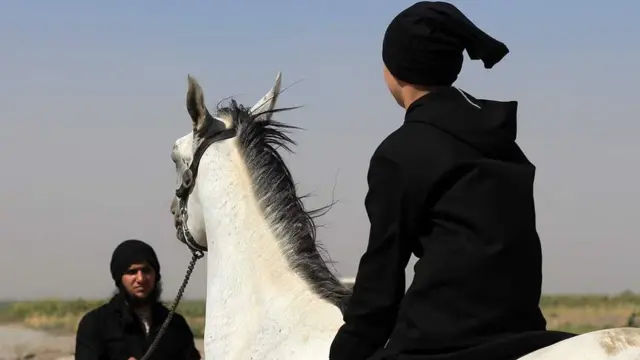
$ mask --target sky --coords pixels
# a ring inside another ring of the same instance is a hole
[[[339,201],[328,214],[319,219],[318,237],[341,276],[354,276],[370,230],[364,207],[368,159],[382,139],[401,124],[404,114],[388,94],[381,73],[381,40],[386,27],[394,15],[414,2],[366,0],[282,1],[128,1],[90,2],[74,0],[34,1],[4,0],[0,17],[0,162],[3,171],[0,181],[0,299],[59,298],[105,298],[114,289],[108,266],[112,250],[123,240],[136,237],[152,244],[160,257],[166,299],[173,298],[188,266],[190,252],[176,240],[169,206],[176,184],[170,153],[174,141],[191,129],[185,106],[188,73],[198,78],[210,107],[232,94],[238,102],[251,105],[270,89],[278,71],[283,72],[283,87],[296,83],[281,96],[279,106],[304,106],[279,118],[304,130],[293,133],[295,154],[285,156],[302,194],[310,193],[309,208]],[[640,80],[640,24],[636,19],[640,3],[629,0],[611,2],[566,0],[562,1],[462,0],[454,2],[475,24],[510,47],[510,54],[491,70],[484,69],[481,62],[467,59],[457,85],[478,98],[519,101],[518,143],[537,168],[535,191],[538,229],[543,243],[544,293],[614,293],[626,290],[640,291],[637,272],[640,249],[637,225],[640,212],[639,125],[636,94]],[[184,298],[204,298],[207,263],[198,263]]]

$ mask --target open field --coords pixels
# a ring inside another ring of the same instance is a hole
[[[631,325],[636,326],[632,314],[640,311],[640,294],[627,292],[617,295],[549,295],[542,297],[541,306],[548,322],[549,329],[556,329],[580,333],[603,328]],[[70,334],[74,332],[81,316],[89,310],[102,304],[105,300],[82,300],[66,301],[51,299],[35,301],[0,303],[0,323],[11,324],[19,324],[29,328],[43,330],[59,334]],[[203,301],[183,300],[178,308],[178,312],[186,318],[193,330],[196,337],[202,337],[204,329],[204,313],[205,307]]]
[[[107,300],[90,301],[81,299],[72,301],[50,299],[46,300],[19,302],[0,302],[0,360],[30,359],[41,360],[72,360],[75,343],[74,332],[81,315]],[[632,315],[640,310],[640,294],[626,293],[612,296],[602,295],[572,295],[544,296],[540,303],[547,319],[549,328],[579,333],[610,327],[629,326],[638,326]],[[196,345],[202,352],[203,346],[202,338],[204,327],[204,301],[183,300],[178,309],[190,324],[196,337]]]

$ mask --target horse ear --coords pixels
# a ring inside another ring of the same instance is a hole
[[[205,105],[204,100],[203,92],[201,87],[195,78],[188,74],[188,89],[186,97],[186,104],[187,110],[192,120],[194,130],[198,130],[202,128],[209,115],[208,111]]]
[[[280,93],[281,83],[281,72],[278,72],[274,85],[269,92],[265,95],[248,111],[252,114],[258,114],[265,113],[259,116],[257,120],[270,120],[273,114],[271,112],[275,107],[278,97]]]

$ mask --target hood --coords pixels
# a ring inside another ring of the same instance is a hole
[[[517,132],[517,101],[509,101],[505,102],[491,100],[477,99],[465,92],[455,87],[451,87],[429,93],[418,99],[407,108],[404,122],[423,122],[438,128],[472,147],[486,156],[497,158],[508,155],[515,144]]]

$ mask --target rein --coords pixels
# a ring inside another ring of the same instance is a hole
[[[167,328],[183,295],[186,286],[197,261],[202,258],[207,250],[207,248],[198,244],[193,237],[187,226],[188,214],[187,205],[189,197],[193,190],[198,172],[200,161],[205,151],[214,143],[223,140],[231,138],[236,136],[237,132],[235,128],[230,128],[215,133],[205,138],[198,146],[194,154],[192,162],[187,170],[182,174],[182,183],[176,191],[176,196],[179,200],[179,204],[180,228],[177,234],[178,239],[186,245],[192,253],[192,257],[185,276],[172,305],[169,313],[153,341],[144,355],[140,360],[148,360],[151,355],[156,348],[160,340]]]

